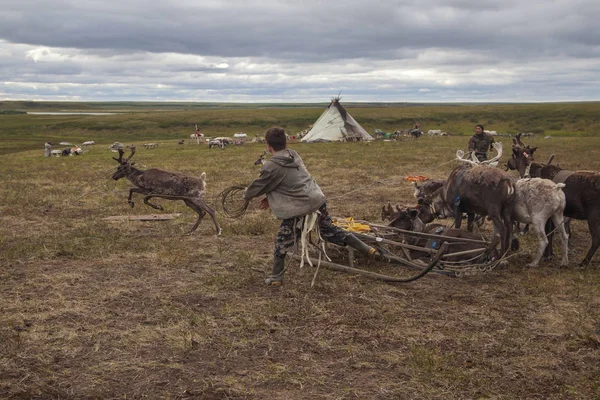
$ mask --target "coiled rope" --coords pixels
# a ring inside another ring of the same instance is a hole
[[[244,215],[248,208],[250,201],[243,198],[243,194],[247,186],[248,185],[235,185],[227,188],[221,192],[216,196],[215,205],[217,212],[229,218],[235,219]]]

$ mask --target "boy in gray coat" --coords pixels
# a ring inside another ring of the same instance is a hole
[[[278,127],[268,129],[265,135],[267,150],[273,155],[261,168],[260,177],[254,180],[247,188],[244,196],[246,200],[265,195],[260,208],[265,209],[270,207],[277,217],[282,220],[276,239],[274,255],[274,263],[271,277],[266,279],[267,285],[280,285],[283,281],[285,258],[287,252],[295,243],[296,238],[300,237],[300,223],[305,215],[318,211],[319,215],[318,220],[321,237],[325,240],[341,246],[349,245],[368,257],[375,255],[376,251],[373,247],[367,245],[351,234],[333,225],[327,211],[325,196],[306,168],[301,158],[297,152],[287,148],[286,136],[284,130]]]

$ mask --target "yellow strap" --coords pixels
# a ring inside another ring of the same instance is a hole
[[[349,217],[342,220],[334,219],[332,221],[334,225],[339,227],[347,231],[354,232],[370,232],[371,228],[368,225],[356,222],[354,222],[354,218]]]

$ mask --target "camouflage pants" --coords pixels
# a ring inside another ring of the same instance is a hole
[[[289,249],[294,246],[301,236],[302,225],[304,217],[297,217],[283,220],[282,221],[276,236],[275,247],[274,253],[276,257],[281,257],[285,256]],[[342,246],[346,246],[346,238],[348,234],[340,228],[333,225],[332,221],[328,214],[325,202],[319,209],[318,223],[321,236],[325,241],[333,243]]]

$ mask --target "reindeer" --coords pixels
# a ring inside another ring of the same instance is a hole
[[[423,198],[419,198],[416,207],[414,207],[418,212],[418,216],[422,222],[427,223],[431,223],[434,219],[434,214],[431,205],[428,201]],[[386,206],[382,206],[381,217],[383,222],[387,219],[390,221],[394,221],[403,211],[409,209],[409,207],[404,206],[401,209],[399,205],[395,205],[395,211],[390,202],[388,202]],[[390,222],[389,226],[392,226]]]
[[[511,176],[505,172],[490,166],[496,165],[502,154],[502,143],[495,143],[494,146],[498,152],[497,156],[490,160],[482,162],[463,158],[464,154],[462,150],[457,151],[457,159],[466,163],[455,168],[446,181],[442,189],[437,192],[437,197],[441,198],[447,207],[452,208],[455,219],[455,228],[460,228],[463,212],[467,214],[468,222],[468,231],[472,231],[475,214],[486,215],[493,221],[496,230],[500,235],[502,256],[506,253],[509,247],[511,231],[511,204],[515,191],[515,185]],[[441,200],[432,197],[434,204]]]
[[[133,209],[134,203],[132,199],[133,193],[140,193],[146,195],[143,202],[154,209],[163,210],[162,206],[150,203],[149,200],[154,197],[172,200],[182,200],[189,207],[198,213],[198,219],[188,234],[192,234],[196,230],[206,213],[210,215],[216,227],[217,235],[221,234],[222,230],[217,221],[213,210],[203,200],[206,187],[204,171],[199,178],[187,176],[183,174],[156,169],[141,170],[134,167],[135,162],[128,162],[135,153],[135,147],[131,147],[131,155],[127,158],[123,158],[124,153],[123,149],[118,149],[119,158],[112,158],[120,164],[112,177],[115,181],[125,177],[136,186],[129,191],[128,202]]]
[[[459,229],[449,228],[439,224],[426,224],[419,216],[422,212],[417,208],[412,208],[408,207],[403,209],[398,208],[393,220],[387,226],[398,228],[407,231],[435,234],[448,237],[467,239],[480,241],[481,239],[479,235]],[[454,242],[450,244],[454,252],[459,252],[481,248],[482,244],[471,242]],[[422,238],[409,236],[407,242],[412,245],[422,247],[428,247],[436,242],[441,245],[440,240],[433,243],[426,238]],[[423,251],[415,250],[410,250],[411,257],[416,258],[427,256],[429,254]],[[472,254],[456,256],[447,259],[450,261],[459,261],[472,258]],[[494,250],[487,249],[486,253],[495,255]]]
[[[572,219],[587,220],[592,242],[590,249],[580,264],[580,266],[588,265],[600,245],[600,201],[600,173],[593,171],[570,171],[551,164],[553,156],[550,157],[549,162],[545,164],[533,161],[519,144],[513,150],[516,160],[516,168],[522,177],[529,166],[530,176],[548,179],[556,183],[562,183],[566,185],[564,189],[566,204],[564,211],[564,216]],[[550,234],[546,255],[552,256],[552,238]]]
[[[562,246],[562,255],[561,266],[566,266],[568,263],[568,236],[564,226],[564,219],[563,214],[566,204],[565,194],[562,189],[566,186],[562,183],[556,183],[540,178],[529,178],[525,179],[520,179],[515,182],[515,195],[513,199],[511,218],[515,221],[531,225],[539,240],[539,249],[537,254],[527,266],[536,268],[549,242],[545,232],[545,226],[548,220],[552,220],[557,229],[560,234]]]
[[[265,164],[267,152],[266,149],[254,163],[254,166],[263,165]]]

